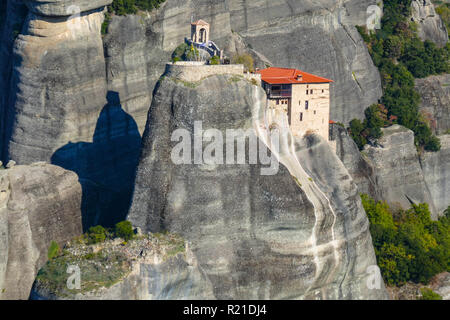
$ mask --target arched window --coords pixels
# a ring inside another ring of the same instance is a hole
[[[206,42],[207,36],[207,32],[205,28],[201,28],[203,29],[200,29],[200,42],[202,43]]]

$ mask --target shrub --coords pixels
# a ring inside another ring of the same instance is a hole
[[[52,241],[49,247],[48,252],[48,259],[50,260],[56,257],[60,252],[60,248],[57,242],[53,241]]]
[[[87,234],[88,242],[90,244],[100,243],[105,241],[107,236],[107,232],[105,228],[99,225],[97,226],[90,227]]]
[[[421,288],[420,290],[422,295],[421,300],[441,300],[443,299],[442,296],[441,296],[430,289],[428,288]]]
[[[115,233],[116,237],[119,237],[125,240],[126,241],[128,241],[134,237],[134,233],[133,228],[130,221],[123,221],[118,223],[115,226]]]
[[[184,60],[191,61],[198,61],[200,56],[199,53],[198,49],[191,44],[191,45],[187,51],[185,52],[184,56]]]
[[[107,34],[109,25],[111,21],[111,14],[109,11],[105,13],[105,17],[101,27],[101,34],[103,35]]]
[[[243,64],[244,66],[245,71],[252,72],[254,71],[254,61],[251,55],[247,54],[240,54],[242,55],[237,55],[233,56],[232,61],[230,61],[234,64]]]
[[[185,43],[182,43],[176,48],[172,54],[172,60],[173,62],[180,61],[184,61],[186,58],[186,54],[189,50],[189,45]]]
[[[212,65],[219,65],[220,63],[220,58],[218,56],[214,56],[210,59],[209,63]]]

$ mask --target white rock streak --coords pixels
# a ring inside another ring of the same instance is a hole
[[[335,262],[332,272],[328,275],[327,280],[334,276],[340,261],[340,258],[338,250],[340,241],[336,239],[334,228],[336,223],[337,217],[332,207],[329,199],[306,172],[302,166],[295,148],[295,139],[289,127],[287,116],[284,112],[278,112],[267,107],[262,108],[262,100],[258,90],[255,86],[254,95],[255,105],[252,111],[253,115],[253,124],[258,137],[260,138],[283,165],[287,168],[292,176],[296,179],[297,183],[313,206],[316,219],[308,245],[311,249],[301,252],[304,254],[313,254],[316,267],[315,280],[305,293],[305,295],[310,291],[317,282],[320,277],[323,270],[325,260],[321,258],[321,253],[326,252],[331,245],[333,248]],[[332,241],[324,244],[319,244],[318,234],[325,218],[325,214],[328,210],[333,216],[333,223],[330,229]],[[277,136],[273,134],[274,130],[279,130],[279,152],[276,152],[276,148],[272,148],[273,139]]]

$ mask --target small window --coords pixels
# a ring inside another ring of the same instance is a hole
[[[304,120],[303,119],[303,113],[300,113],[300,121]]]
[[[324,93],[324,89],[322,89],[322,93]]]
[[[313,89],[311,89],[311,94],[313,94]]]
[[[305,110],[308,110],[309,108],[309,101],[305,101]]]
[[[279,105],[279,100],[276,100],[276,105]]]
[[[316,115],[316,109],[314,112],[314,115]]]
[[[306,94],[308,95],[309,94],[309,90],[306,90]]]
[[[299,100],[299,106],[301,106],[301,100]]]

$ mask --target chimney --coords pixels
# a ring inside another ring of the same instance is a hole
[[[303,76],[300,74],[298,74],[297,77],[297,81],[302,81],[303,80]]]

